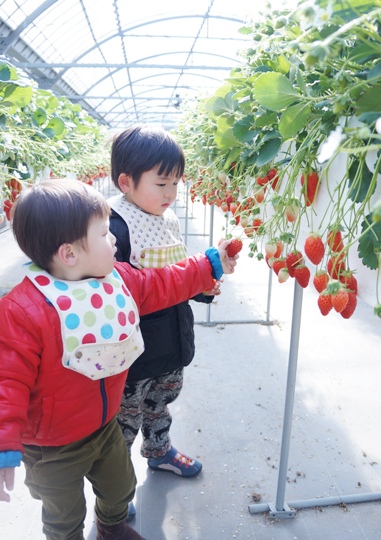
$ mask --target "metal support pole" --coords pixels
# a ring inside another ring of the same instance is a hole
[[[272,275],[273,273],[271,268],[269,268],[268,290],[267,302],[266,319],[266,324],[271,324],[270,321],[270,307],[271,303],[272,283]]]
[[[295,509],[366,502],[381,500],[381,493],[372,493],[348,495],[343,495],[330,497],[293,501],[288,504],[285,501],[285,488],[286,484],[292,420],[296,377],[301,320],[303,289],[295,280],[293,311],[290,347],[284,416],[283,428],[281,446],[280,463],[278,477],[278,484],[275,504],[273,503],[249,504],[249,511],[251,514],[260,513],[268,511],[270,516],[276,518],[291,518],[295,517],[296,513]]]
[[[270,512],[273,517],[295,517],[295,511],[291,510],[284,501],[288,462],[291,433],[296,376],[301,319],[303,289],[295,280],[293,309],[289,358],[285,404],[283,428],[281,447],[280,463],[278,477],[278,485],[275,506],[269,503]],[[249,511],[252,512],[252,505],[249,505]]]

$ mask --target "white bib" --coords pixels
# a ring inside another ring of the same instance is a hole
[[[158,216],[146,213],[135,205],[127,201],[123,193],[107,200],[113,210],[124,219],[129,229],[131,252],[130,263],[138,268],[160,268],[170,264],[174,264],[187,257],[186,248],[183,242],[179,228],[179,223],[178,219],[172,210],[168,208],[162,216]]]
[[[63,344],[63,353],[62,362],[63,366],[95,380],[118,374],[128,369],[144,350],[144,345],[139,326],[139,317],[136,304],[118,272],[114,269],[112,273],[100,279],[91,278],[78,281],[59,280],[31,262],[26,269],[26,275],[55,308],[60,318]]]

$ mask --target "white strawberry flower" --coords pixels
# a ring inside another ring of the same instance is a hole
[[[375,128],[378,134],[381,134],[381,117],[377,119],[375,126]]]

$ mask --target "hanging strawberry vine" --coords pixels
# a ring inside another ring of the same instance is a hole
[[[192,181],[191,198],[221,207],[230,218],[228,235],[238,234],[238,224],[242,225],[242,233],[250,238],[250,256],[265,260],[282,281],[294,276],[304,288],[310,281],[310,263],[315,264],[313,282],[319,293],[318,305],[325,316],[333,309],[346,318],[351,316],[357,304],[357,282],[350,264],[350,249],[355,246],[362,263],[370,269],[380,269],[381,237],[381,211],[374,215],[373,207],[381,208],[375,201],[381,164],[381,0],[315,0],[315,2],[300,2],[294,10],[268,11],[261,14],[261,19],[242,28],[241,32],[252,36],[252,46],[242,53],[242,63],[211,97],[199,100],[194,107],[189,106],[183,121],[174,132],[187,156],[187,178]],[[329,195],[326,207],[317,211],[322,185]],[[308,224],[309,233],[302,250],[298,245],[304,223]],[[336,171],[338,161],[344,165],[338,178]],[[381,304],[377,301],[375,313],[381,317]]]

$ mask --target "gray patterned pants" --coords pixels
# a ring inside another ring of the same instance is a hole
[[[183,367],[173,372],[152,378],[129,382],[127,378],[123,395],[121,407],[118,418],[128,449],[130,449],[140,429],[141,429],[143,438],[141,449],[141,455],[146,458],[157,458],[162,456],[171,448],[171,442],[169,434],[172,418],[169,411],[168,404],[172,403],[179,395],[183,385]]]

